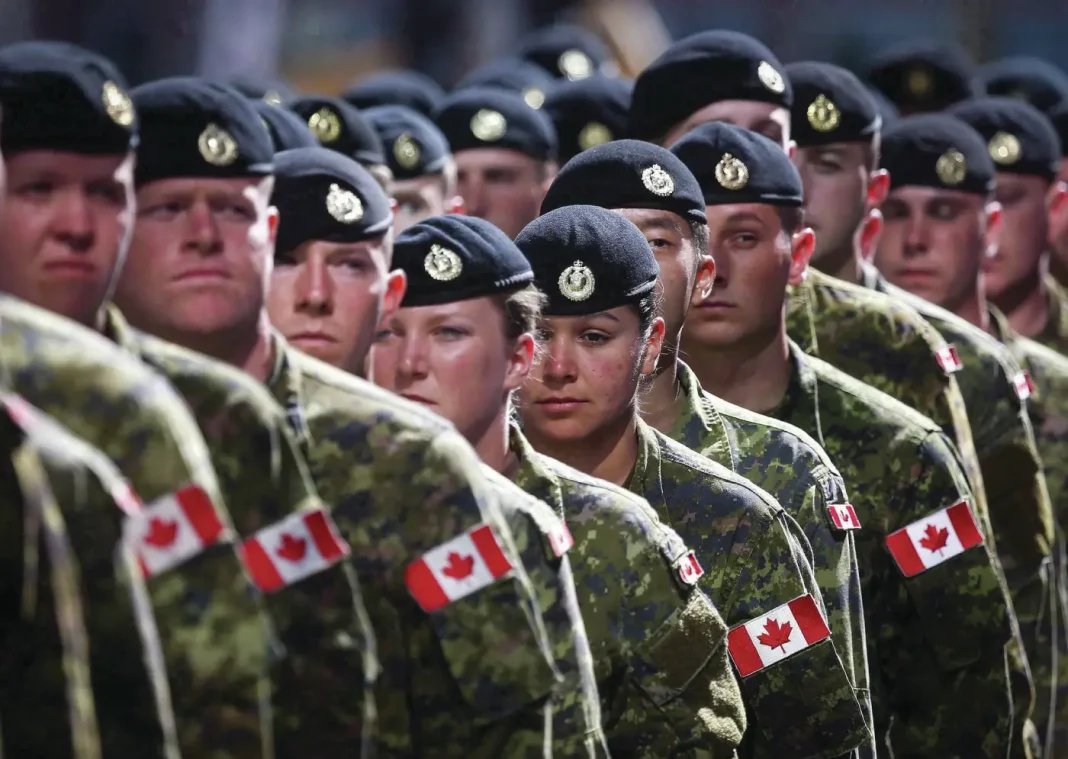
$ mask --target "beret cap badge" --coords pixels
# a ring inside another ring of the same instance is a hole
[[[675,186],[672,177],[658,164],[655,164],[643,170],[641,176],[643,184],[647,190],[656,195],[663,197],[669,196],[674,192]]]
[[[544,92],[540,88],[534,87],[528,87],[522,91],[522,96],[527,105],[536,110],[541,108],[545,102],[546,96]]]
[[[460,257],[453,251],[435,243],[431,247],[424,260],[424,269],[432,279],[442,282],[454,280],[461,274],[463,266]]]
[[[308,118],[308,126],[318,141],[322,144],[328,144],[337,140],[341,133],[341,125],[339,117],[333,110],[327,107],[322,107]]]
[[[613,136],[608,127],[599,122],[590,122],[584,126],[578,135],[578,145],[583,150],[587,150],[598,145],[613,141]]]
[[[783,93],[785,89],[785,82],[782,76],[771,64],[766,61],[761,61],[757,70],[758,77],[763,85],[769,90],[775,93]]]
[[[592,74],[593,68],[592,62],[588,56],[580,50],[575,49],[571,49],[562,53],[558,60],[558,67],[570,81],[574,81],[587,78]]]
[[[906,88],[914,97],[922,97],[927,95],[933,90],[933,79],[930,73],[924,68],[914,68],[909,70],[906,76]]]
[[[265,93],[262,98],[263,101],[271,105],[278,106],[282,106],[282,97],[280,93],[271,89]]]
[[[352,224],[362,220],[364,213],[363,204],[358,196],[352,192],[341,188],[337,183],[330,185],[329,191],[326,198],[326,208],[331,217],[343,224]]]
[[[480,109],[473,116],[470,123],[470,128],[473,135],[480,140],[486,142],[498,141],[507,132],[507,120],[500,112],[489,109]]]
[[[837,128],[841,120],[841,113],[835,103],[821,93],[808,107],[806,113],[808,122],[814,130],[824,133],[830,132]]]
[[[586,300],[593,294],[595,287],[595,279],[592,271],[580,261],[575,261],[572,265],[567,267],[560,275],[558,281],[558,286],[562,295],[571,301],[580,302]]]
[[[715,176],[718,183],[727,190],[740,190],[748,184],[749,178],[749,171],[747,165],[730,154],[724,154],[715,168]]]
[[[103,83],[102,94],[102,102],[109,117],[117,124],[121,126],[129,126],[133,123],[134,111],[132,103],[128,95],[116,84],[110,80]]]
[[[967,173],[967,164],[965,158],[961,152],[955,149],[949,149],[937,160],[935,168],[937,176],[942,183],[951,187],[957,186],[963,182]]]
[[[213,123],[209,123],[198,137],[198,148],[201,155],[206,162],[214,166],[222,167],[230,165],[237,159],[238,149],[236,142],[228,132]]]
[[[418,145],[410,134],[403,133],[396,138],[393,144],[392,149],[393,155],[398,165],[406,169],[410,169],[414,168],[418,165],[421,155],[421,151]]]
[[[999,130],[990,140],[988,144],[988,150],[992,159],[999,165],[1011,165],[1019,161],[1022,151],[1019,139],[1015,135]]]

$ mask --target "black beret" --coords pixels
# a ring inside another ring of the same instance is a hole
[[[535,30],[519,42],[518,56],[547,70],[554,78],[576,81],[592,75],[602,69],[610,59],[607,47],[593,32],[578,26],[562,24]]]
[[[626,208],[659,209],[675,213],[688,221],[703,223],[707,221],[701,189],[693,175],[678,158],[665,148],[637,140],[619,140],[594,147],[577,155],[562,167],[550,186],[541,204],[541,213],[572,205],[593,205],[607,209]]]
[[[515,242],[533,268],[535,284],[548,298],[544,314],[551,316],[574,316],[592,314],[625,305],[635,304],[652,292],[659,274],[659,267],[651,248],[640,230],[620,214],[594,206],[576,205],[556,209],[535,219],[522,230]]]
[[[4,109],[0,129],[0,146],[5,154],[36,149],[47,149],[92,154],[123,154],[137,143],[138,122],[123,77],[112,63],[101,56],[73,45],[57,42],[24,42],[0,48],[0,103]]]
[[[564,82],[549,93],[543,109],[554,123],[559,145],[559,157],[561,161],[566,161],[583,150],[623,137],[626,131],[631,93],[633,86],[631,82],[618,78],[599,75],[572,82]]]
[[[731,31],[713,30],[692,35],[676,42],[640,73],[635,83],[629,118],[629,136],[639,139],[658,140],[673,127],[707,105],[726,100],[743,100],[767,102],[789,108],[794,94],[780,62],[764,44],[744,34]]]
[[[504,293],[525,286],[533,281],[534,276],[529,263],[512,240],[493,224],[475,217],[458,215],[445,215],[428,218],[408,228],[397,237],[393,252],[393,266],[405,272],[408,284],[401,307],[433,305]]]
[[[785,71],[794,91],[794,101],[791,111],[791,136],[799,147],[828,144],[870,141],[881,127],[881,119],[875,102],[862,82],[853,74],[845,69],[828,63],[806,61],[787,65]]]
[[[699,181],[705,205],[750,203],[787,206],[801,206],[803,199],[802,182],[798,171],[780,145],[755,132],[728,123],[712,122],[698,126],[673,145],[671,150],[688,168]]]
[[[502,90],[474,87],[452,93],[443,102],[434,120],[444,134],[454,154],[464,150],[483,148],[497,148],[515,150],[541,161],[555,159],[557,151],[556,136],[551,122],[545,114],[528,106],[520,95]]]
[[[373,127],[383,143],[388,164],[396,179],[412,179],[442,172],[451,154],[449,145],[444,136],[432,121],[418,112],[403,106],[380,106],[364,110],[363,115]]]
[[[541,108],[547,96],[554,88],[556,81],[546,70],[531,62],[516,58],[505,58],[490,63],[468,74],[457,85],[454,91],[475,87],[485,87],[503,89],[520,94],[529,106],[536,109]]]
[[[255,100],[261,100],[274,106],[285,106],[294,99],[295,94],[291,87],[281,80],[267,77],[247,76],[239,76],[230,79],[226,83],[246,96]]]
[[[309,241],[316,240],[344,243],[360,241],[385,234],[392,224],[392,215],[389,198],[374,177],[358,163],[334,151],[319,146],[280,152],[276,157],[276,180],[271,203],[280,211],[276,248],[278,254],[286,253]]]
[[[884,94],[869,83],[864,84],[866,90],[872,98],[882,121],[882,129],[897,121],[902,116],[897,108]]]
[[[445,91],[434,80],[419,72],[408,70],[396,70],[380,72],[353,84],[341,94],[342,99],[361,109],[384,105],[402,105],[413,109],[431,118],[445,96]]]
[[[903,113],[936,111],[982,92],[975,82],[974,66],[964,52],[954,47],[928,42],[917,42],[895,47],[878,56],[868,71],[868,79],[878,89]]]
[[[882,141],[882,164],[890,173],[891,189],[904,186],[923,186],[986,195],[994,188],[995,168],[988,152],[986,141],[970,126],[956,117],[944,114],[924,114],[902,118],[884,131]]]
[[[305,121],[313,135],[322,146],[334,150],[355,160],[363,166],[385,165],[386,161],[382,142],[371,125],[356,107],[339,98],[326,96],[305,96],[293,100],[288,107]]]
[[[139,185],[160,179],[195,176],[224,178],[268,175],[272,173],[274,150],[268,130],[247,98],[228,86],[192,77],[174,77],[151,82],[134,89],[130,95],[141,120],[140,141],[134,181]]]
[[[1047,113],[1055,106],[1068,97],[1068,75],[1059,68],[1041,59],[1023,56],[1007,58],[987,64],[980,69],[978,75],[988,95],[1015,97],[1026,101],[1042,111]]]
[[[1060,140],[1050,120],[1034,106],[1020,100],[1004,97],[985,97],[962,102],[946,112],[966,122],[987,141],[988,149],[998,171],[1039,176],[1049,179],[1057,176],[1061,154]]]
[[[319,144],[304,121],[287,109],[270,103],[261,99],[250,99],[250,102],[262,119],[268,130],[275,152],[305,147],[315,147]]]
[[[1054,127],[1058,133],[1060,140],[1062,152],[1062,157],[1068,157],[1068,100],[1066,100],[1050,110],[1049,117]]]

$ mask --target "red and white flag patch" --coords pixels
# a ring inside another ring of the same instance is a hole
[[[983,538],[968,503],[963,501],[952,506],[935,512],[888,535],[886,541],[887,546],[903,574],[907,577],[915,576],[962,553],[968,549],[982,544]]]
[[[690,586],[696,585],[699,579],[705,573],[698,560],[694,551],[690,550],[675,562],[673,566],[676,575],[683,585]]]
[[[963,368],[963,364],[960,359],[955,347],[952,343],[947,343],[936,350],[935,355],[937,361],[939,365],[946,374],[951,374],[959,371]]]
[[[732,659],[741,677],[746,677],[805,649],[829,637],[829,627],[812,595],[805,595],[732,629],[728,634],[728,648]]]
[[[275,524],[259,530],[242,544],[241,551],[242,558],[255,584],[264,592],[272,592],[329,568],[349,554],[349,550],[328,513],[322,508],[295,513]]]
[[[162,573],[190,559],[218,541],[227,532],[215,507],[205,491],[197,486],[188,486],[176,492],[160,498],[146,505],[138,516],[130,520],[131,545],[138,556],[146,577],[151,577]]]
[[[1021,371],[1013,377],[1012,382],[1015,392],[1020,400],[1026,400],[1032,396],[1036,389],[1032,380],[1027,372]]]
[[[829,504],[828,509],[831,519],[837,529],[845,531],[860,529],[861,525],[854,508],[851,504]]]
[[[565,521],[559,518],[555,524],[550,527],[547,533],[548,539],[554,554],[558,558],[562,556],[570,550],[574,543],[573,537]]]
[[[409,591],[422,608],[429,613],[478,591],[511,573],[513,568],[489,525],[480,525],[432,549],[407,567],[405,578]]]

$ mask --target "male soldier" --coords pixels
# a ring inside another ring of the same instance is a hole
[[[589,204],[617,210],[642,230],[657,257],[666,339],[652,380],[643,391],[641,408],[644,421],[686,446],[739,473],[773,495],[802,528],[813,552],[813,567],[828,610],[835,642],[870,726],[870,704],[859,581],[851,521],[834,522],[837,509],[848,509],[844,483],[824,451],[802,430],[729,404],[703,392],[691,370],[679,358],[677,346],[688,309],[706,298],[714,278],[714,261],[707,255],[708,237],[704,198],[695,178],[676,156],[664,148],[630,139],[589,149],[565,165],[550,188],[542,207],[544,213],[565,205]],[[871,748],[872,733],[865,731],[865,743]]]
[[[356,161],[370,172],[388,194],[392,191],[393,176],[387,164],[382,142],[372,126],[358,109],[342,99],[324,96],[306,96],[292,100],[287,107],[306,122],[309,129],[321,145],[347,156]]]
[[[471,88],[452,94],[443,101],[434,119],[450,145],[457,164],[459,193],[468,213],[491,222],[512,238],[537,215],[542,198],[556,171],[557,140],[551,122],[545,114],[530,108],[519,94],[483,88]]]
[[[867,79],[893,103],[902,115],[941,110],[955,103],[965,100],[981,91],[976,81],[974,65],[965,52],[956,47],[927,41],[899,44],[878,55],[869,69]]]
[[[1041,469],[1031,424],[1012,382],[1019,369],[1010,352],[984,332],[944,310],[889,285],[873,267],[861,261],[863,251],[874,246],[883,220],[876,207],[885,195],[891,178],[878,166],[881,129],[875,107],[854,75],[830,64],[803,62],[786,67],[797,97],[792,114],[798,149],[795,159],[804,184],[806,221],[818,235],[811,265],[846,282],[892,295],[896,300],[918,311],[948,342],[940,351],[946,370],[952,370],[962,393],[982,468],[1000,560],[1007,575],[1031,665],[1044,683],[1055,668],[1049,638],[1035,628],[1049,617],[1045,614],[1057,585],[1046,576],[1052,536],[1049,504],[1042,487]],[[1016,704],[1021,721],[1029,701],[1021,695]],[[1048,698],[1042,697],[1037,715],[1048,714]]]
[[[264,306],[278,215],[270,205],[272,148],[260,121],[236,93],[218,88],[208,97],[186,97],[189,80],[157,82],[133,94],[142,121],[139,170],[149,180],[138,184],[139,216],[119,297],[136,325],[239,367],[266,384],[283,407],[306,455],[315,482],[349,544],[375,632],[381,668],[374,693],[380,724],[374,740],[396,751],[418,750],[434,738],[454,750],[493,753],[502,734],[509,735],[543,703],[556,681],[529,581],[497,502],[488,496],[474,457],[454,433],[426,415],[293,349],[271,329]],[[372,182],[362,200],[351,186],[325,186],[308,208],[314,219],[361,220],[380,233],[391,225],[388,201]],[[385,277],[369,252],[355,253],[357,277],[380,309]],[[449,554],[471,561],[478,582],[458,583],[445,569],[455,565]],[[320,715],[341,729],[346,714]],[[336,648],[351,647],[351,636],[337,636]],[[526,732],[541,738],[542,723]],[[194,287],[182,279],[194,273]],[[540,530],[527,539],[541,540]]]
[[[342,99],[360,109],[386,105],[400,105],[408,107],[429,118],[433,116],[446,93],[436,82],[425,75],[412,70],[395,70],[378,72],[353,84],[342,93]]]
[[[364,115],[378,134],[385,148],[387,161],[394,178],[392,197],[396,204],[394,211],[394,233],[398,234],[411,225],[431,216],[463,212],[463,201],[457,194],[457,169],[448,142],[434,123],[414,110],[401,106],[380,106],[366,110]]]
[[[632,84],[621,79],[602,76],[594,76],[579,81],[562,83],[547,96],[544,109],[552,120],[558,137],[559,161],[565,162],[584,150],[625,136],[632,88]]]
[[[970,507],[971,496],[951,443],[933,423],[885,395],[804,354],[786,338],[783,311],[787,282],[800,280],[814,243],[812,231],[801,226],[801,178],[782,150],[760,136],[727,124],[702,125],[672,149],[699,179],[708,211],[711,245],[717,264],[717,285],[708,301],[716,307],[691,310],[681,343],[703,385],[713,393],[797,425],[819,439],[843,473],[861,529],[856,533],[878,740],[901,756],[1005,756],[1012,738],[1012,707],[1004,650],[1011,637],[1009,611],[993,554],[984,543],[979,521]]]
[[[556,88],[557,80],[543,68],[534,63],[517,58],[503,58],[491,62],[467,74],[454,88],[453,92],[473,87],[499,89],[519,94],[530,107],[536,110],[542,108],[548,95]]]

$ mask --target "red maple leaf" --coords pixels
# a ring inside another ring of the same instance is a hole
[[[761,644],[771,648],[778,648],[782,649],[790,639],[792,634],[792,624],[788,621],[780,625],[775,619],[769,619],[764,628],[764,633],[758,636],[757,639]]]
[[[153,517],[150,521],[149,528],[144,537],[144,542],[152,546],[159,548],[164,548],[172,544],[176,539],[179,527],[177,521],[173,520],[163,520]]]
[[[928,524],[925,529],[924,536],[919,541],[921,546],[932,552],[939,552],[946,547],[948,541],[949,533],[948,529],[938,527],[933,524]]]
[[[284,533],[276,550],[278,556],[291,562],[298,562],[303,558],[306,552],[306,540],[302,538],[296,538],[288,533]]]
[[[452,551],[448,556],[448,563],[442,570],[442,574],[456,580],[461,580],[467,578],[473,573],[474,565],[474,556],[463,556]]]

